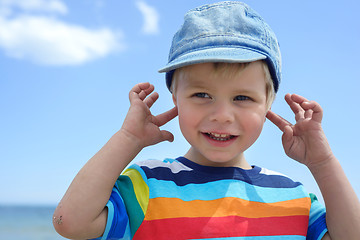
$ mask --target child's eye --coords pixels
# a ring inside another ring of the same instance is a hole
[[[206,93],[196,93],[192,96],[196,97],[201,98],[210,98],[210,96]]]
[[[236,96],[234,99],[234,101],[242,101],[251,100],[251,98],[243,95],[238,95],[240,96]]]

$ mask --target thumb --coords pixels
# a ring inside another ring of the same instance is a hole
[[[174,137],[172,133],[168,131],[164,130],[161,130],[161,134],[162,138],[161,141],[167,141],[172,142],[174,141]]]

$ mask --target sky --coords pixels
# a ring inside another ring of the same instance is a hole
[[[149,81],[154,84],[160,98],[151,109],[154,115],[164,112],[173,106],[171,96],[165,85],[164,75],[156,71],[166,64],[172,36],[181,25],[186,11],[198,6],[217,1],[189,0],[128,0],[124,1],[106,0],[0,0],[0,204],[56,205],[81,167],[96,153],[121,126],[129,106],[128,92],[136,83]],[[360,159],[358,154],[360,129],[358,122],[360,115],[358,106],[360,81],[359,67],[360,45],[360,22],[358,18],[359,2],[355,0],[333,1],[311,1],[249,0],[245,2],[261,14],[277,35],[281,48],[283,64],[282,81],[272,110],[294,123],[294,116],[284,100],[285,93],[297,93],[320,103],[324,111],[323,127],[334,153],[341,163],[358,196],[360,196]],[[304,184],[307,190],[316,194],[322,201],[321,194],[315,181],[307,168],[286,156],[281,145],[281,132],[267,120],[258,141],[244,154],[250,163],[283,173]],[[182,136],[176,119],[162,127],[175,134],[175,141],[171,143],[165,142],[143,149],[134,160],[175,158],[184,154],[190,146]]]

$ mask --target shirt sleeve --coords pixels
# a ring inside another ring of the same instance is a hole
[[[306,239],[309,240],[321,240],[324,235],[328,231],[326,223],[326,211],[324,206],[319,202],[317,198],[314,194],[310,193],[311,205],[308,230]]]
[[[145,175],[140,167],[136,165],[134,165],[129,168],[119,177],[114,186],[109,200],[106,206],[108,210],[108,214],[106,227],[103,236],[95,240],[104,240],[109,239],[113,240],[118,239],[124,240],[131,239],[141,224],[144,218],[149,198],[149,190]]]

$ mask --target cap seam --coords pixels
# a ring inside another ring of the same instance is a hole
[[[230,44],[225,44],[223,45],[209,46],[205,46],[200,48],[192,49],[190,48],[189,50],[179,54],[172,54],[176,56],[173,56],[170,60],[169,58],[169,63],[171,62],[175,59],[190,53],[195,52],[201,50],[211,49],[222,48],[231,48],[246,49],[260,53],[268,57],[270,56],[264,51],[263,51],[256,49],[252,48],[254,47],[241,46],[234,44],[228,45]]]
[[[262,43],[264,42],[260,41],[256,41],[254,38],[246,37],[239,37],[238,35],[228,34],[215,34],[211,35],[199,35],[196,37],[186,40],[186,43],[180,44],[177,45],[177,49],[176,51],[172,51],[171,54],[176,55],[172,57],[177,57],[182,55],[180,55],[175,54],[175,53],[182,50],[183,47],[187,45],[192,43],[192,42],[197,40],[202,39],[213,37],[232,37],[236,39],[244,39],[249,40],[256,43],[263,45]],[[271,48],[267,42],[265,45],[270,51],[271,49]],[[238,46],[236,45],[230,45],[226,44],[229,46]],[[215,45],[218,46],[223,46],[221,45]]]

